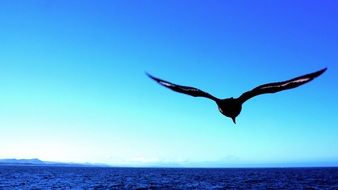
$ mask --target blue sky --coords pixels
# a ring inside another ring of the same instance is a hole
[[[300,166],[309,165],[338,165],[337,91],[338,33],[338,3],[334,1],[177,1],[103,1],[83,1],[5,0],[0,2],[0,89],[0,158],[39,158],[45,160],[72,162],[95,162],[122,165],[140,165],[149,164],[191,166],[254,166],[295,164]],[[318,70],[328,66],[328,71],[316,80],[297,89],[258,97],[245,103],[236,125],[219,113],[215,104],[207,99],[190,97],[170,91],[156,84],[144,75],[145,70],[159,77],[176,83],[200,88],[220,98],[237,97],[245,91],[264,83],[284,80]]]

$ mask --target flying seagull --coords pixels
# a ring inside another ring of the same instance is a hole
[[[150,78],[154,80],[161,85],[170,89],[174,91],[196,97],[203,97],[208,98],[216,102],[219,110],[224,116],[231,118],[236,125],[236,118],[240,113],[242,108],[242,104],[249,99],[262,94],[275,93],[281,91],[290,89],[295,88],[308,82],[319,76],[327,70],[327,67],[318,71],[308,74],[291,79],[286,81],[270,83],[261,85],[251,90],[244,93],[238,98],[232,98],[234,97],[223,99],[219,99],[208,93],[201,90],[197,88],[187,86],[183,86],[179,85],[157,78],[153,76],[148,73],[146,73]]]

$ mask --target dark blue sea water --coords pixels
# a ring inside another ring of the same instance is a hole
[[[100,189],[331,189],[338,190],[338,168],[294,168],[272,169],[175,169],[171,168],[167,169],[159,168],[113,168],[57,167],[19,166],[0,166],[0,189]]]

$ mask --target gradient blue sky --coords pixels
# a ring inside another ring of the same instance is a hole
[[[140,165],[156,163],[160,165],[177,164],[181,166],[259,166],[270,165],[281,166],[289,164],[304,165],[338,165],[338,92],[337,88],[338,78],[338,3],[334,1],[199,1],[195,0],[145,1],[93,1],[1,0],[0,8],[0,158],[39,158],[45,160],[72,162],[94,162],[124,165]],[[258,97],[246,103],[236,125],[218,112],[216,105],[207,99],[190,97],[172,92],[156,84],[144,75],[145,71],[178,84],[195,86],[221,98],[236,96],[260,84],[287,79],[318,70],[328,66],[328,70],[324,75],[310,83],[297,89],[276,94]]]

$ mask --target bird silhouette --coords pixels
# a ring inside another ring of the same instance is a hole
[[[327,70],[327,67],[318,71],[308,74],[291,79],[286,81],[270,83],[261,85],[251,90],[244,93],[238,98],[232,98],[234,97],[223,99],[219,99],[208,93],[201,90],[197,88],[187,86],[183,86],[179,85],[157,78],[153,76],[148,73],[146,73],[149,77],[161,85],[170,89],[174,91],[196,97],[204,97],[215,101],[217,105],[220,112],[225,116],[231,118],[236,125],[236,117],[241,113],[243,103],[252,98],[259,95],[278,92],[298,87],[310,81],[319,76]]]

